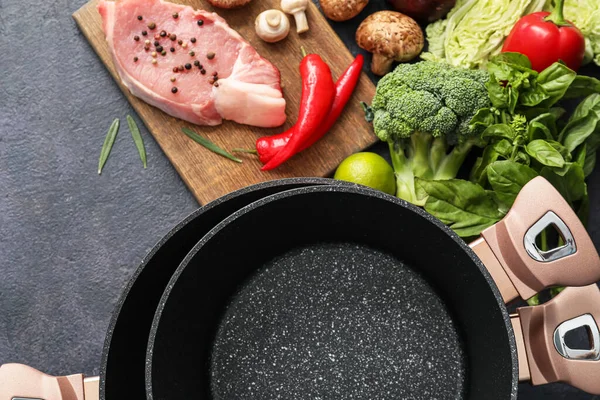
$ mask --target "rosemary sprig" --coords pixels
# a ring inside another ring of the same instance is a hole
[[[127,120],[128,126],[135,144],[137,149],[144,168],[148,167],[147,166],[147,158],[143,140],[138,127],[134,119],[129,115],[127,115]]]
[[[222,156],[238,163],[242,163],[242,160],[234,156],[227,151],[221,148],[209,140],[201,136],[189,129],[184,127],[182,130],[184,134],[185,134],[193,140],[200,144],[211,151]]]
[[[117,117],[112,123],[109,129],[104,142],[100,155],[98,167],[98,174],[101,174],[103,168],[108,158],[115,140],[117,134],[119,129],[119,120]]]

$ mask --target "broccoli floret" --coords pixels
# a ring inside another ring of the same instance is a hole
[[[414,177],[439,180],[455,178],[463,162],[473,146],[481,146],[485,144],[481,136],[481,128],[470,126],[471,119],[479,109],[491,106],[485,85],[490,75],[485,71],[456,68],[446,64],[428,61],[411,64],[401,64],[392,72],[383,77],[378,84],[371,108],[374,114],[373,122],[376,135],[383,141],[388,142],[397,181],[397,196],[420,206],[423,201],[418,199],[415,192]]]

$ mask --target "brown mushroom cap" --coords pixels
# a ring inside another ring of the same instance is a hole
[[[249,3],[251,0],[208,0],[209,3],[213,6],[220,8],[228,9],[240,7],[245,5]]]
[[[328,18],[335,21],[346,21],[355,17],[364,9],[369,2],[369,0],[320,0],[321,9]]]
[[[380,67],[378,72],[375,63],[377,58],[379,63],[385,58],[389,63],[390,69],[392,61],[409,61],[419,55],[424,46],[424,37],[423,32],[419,25],[411,18],[401,13],[392,11],[381,11],[371,15],[364,20],[359,27],[356,33],[356,40],[358,45],[362,48],[374,54],[373,72],[381,75],[389,72],[389,68],[385,73]]]

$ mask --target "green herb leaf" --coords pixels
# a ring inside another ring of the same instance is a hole
[[[135,144],[137,149],[144,168],[148,167],[147,166],[147,160],[146,153],[142,137],[138,127],[134,119],[130,115],[126,115],[128,126]]]
[[[552,133],[548,127],[542,123],[537,121],[533,121],[528,124],[527,130],[528,130],[527,136],[530,141],[538,139],[545,139],[550,140],[555,138]]]
[[[539,140],[534,140],[527,144],[526,149],[527,153],[532,157],[542,164],[547,166],[560,168],[564,166],[565,162],[563,157],[558,150],[554,148],[551,144],[544,140],[538,139]]]
[[[486,138],[487,137],[494,137],[503,138],[507,139],[511,141],[515,138],[517,133],[515,131],[511,126],[504,124],[494,124],[485,129],[483,133],[482,132],[482,137]]]
[[[200,144],[208,149],[213,152],[238,163],[242,163],[242,160],[234,156],[225,150],[221,148],[209,140],[201,136],[189,129],[184,127],[182,129],[183,133],[196,142]]]
[[[543,102],[543,106],[550,108],[552,106],[563,97],[577,76],[577,73],[561,63],[554,63],[539,74],[537,82],[546,92],[550,97]]]
[[[567,162],[571,161],[572,157],[571,153],[569,152],[567,148],[563,146],[560,142],[553,140],[547,140],[548,145],[549,144],[560,153],[564,160]]]
[[[523,54],[516,52],[504,52],[494,56],[490,58],[490,63],[505,63],[509,64],[512,68],[519,69],[526,71],[531,70],[532,66],[530,61],[528,57]]]
[[[511,161],[507,160],[505,161],[497,161],[488,166],[487,172],[489,182],[500,201],[510,208],[514,202],[518,194],[521,190],[529,181],[538,176],[537,172],[527,166]]]
[[[439,219],[451,228],[461,237],[470,237],[479,235],[483,230],[499,221],[505,214],[500,210],[492,194],[486,191],[480,186],[471,182],[457,179],[437,181],[424,180],[416,178],[417,190],[422,193],[419,197],[429,196],[424,206],[425,210]]]
[[[600,119],[600,95],[593,94],[580,103],[569,120],[568,124],[564,128],[560,135],[561,141],[567,149],[571,152],[575,150],[580,145],[590,137],[593,133],[597,131]]]
[[[550,98],[550,94],[547,93],[543,86],[539,85],[535,85],[528,90],[524,91],[520,94],[519,101],[521,105],[529,107],[533,107],[539,105]]]
[[[119,129],[119,119],[115,119],[112,123],[109,129],[107,134],[100,154],[98,168],[98,174],[101,174],[103,168],[109,156],[116,137]]]
[[[474,129],[481,126],[481,127],[486,128],[491,125],[493,125],[496,121],[496,113],[489,108],[485,108],[477,110],[477,112],[471,120],[469,125],[470,129]]]
[[[508,159],[511,155],[513,148],[512,144],[507,139],[503,139],[485,147],[482,156],[478,159],[471,172],[470,179],[473,182],[485,187],[487,183],[487,167],[492,163],[496,161],[501,157]]]
[[[564,98],[568,99],[573,98],[585,97],[591,94],[596,93],[600,93],[600,80],[589,76],[578,75],[572,83],[569,88],[565,94]]]
[[[596,154],[598,149],[600,146],[600,132],[596,132],[586,139],[585,146],[585,152],[586,152],[584,165],[583,166],[585,176],[588,177],[593,171],[595,167],[597,156]]]
[[[587,187],[585,183],[585,178],[583,168],[579,165],[575,163],[570,163],[565,166],[565,172],[563,176],[557,174],[554,169],[545,166],[541,171],[541,175],[549,181],[572,206],[577,201],[581,200],[587,192]]]

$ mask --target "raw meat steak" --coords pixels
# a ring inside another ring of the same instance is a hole
[[[285,123],[285,101],[282,95],[279,70],[258,54],[254,48],[216,14],[159,0],[124,0],[110,1],[100,0],[98,8],[103,20],[103,27],[113,60],[121,80],[135,96],[175,117],[200,125],[218,125],[225,119],[260,127],[275,127]]]

